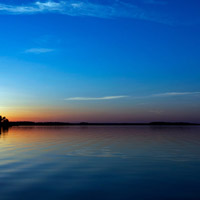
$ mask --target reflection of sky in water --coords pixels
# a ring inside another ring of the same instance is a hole
[[[172,198],[179,199],[200,199],[200,193],[198,189],[200,185],[200,127],[122,127],[94,127],[13,127],[7,132],[1,132],[0,141],[0,191],[1,199],[91,199],[168,199]]]

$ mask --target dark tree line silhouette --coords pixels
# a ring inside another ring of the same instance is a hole
[[[9,126],[9,120],[5,117],[0,116],[0,128],[2,126],[6,127],[4,126]]]
[[[127,125],[125,126],[132,125],[146,125],[150,126],[171,125],[182,126],[193,125],[197,125],[199,126],[200,124],[195,123],[179,122],[160,122],[142,123],[94,123],[82,122],[78,123],[60,122],[37,122],[25,121],[9,122],[9,121],[6,117],[2,117],[0,114],[0,134],[1,132],[1,128],[5,130],[13,126],[69,126],[75,125],[76,127],[77,125],[84,126],[101,125],[103,126],[108,125]]]

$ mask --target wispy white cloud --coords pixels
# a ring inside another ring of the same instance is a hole
[[[54,50],[55,49],[43,48],[33,48],[25,50],[25,53],[41,54],[44,53],[53,52]]]
[[[72,97],[64,99],[64,100],[69,101],[83,101],[100,100],[109,100],[116,99],[127,98],[129,97],[131,99],[144,99],[160,97],[168,97],[183,96],[200,95],[200,92],[167,92],[169,93],[164,93],[154,94],[143,96],[127,96],[123,95],[119,96],[113,96],[97,97]]]
[[[32,14],[42,12],[49,12],[62,11],[62,4],[65,2],[59,2],[59,3],[51,1],[43,2],[36,1],[35,3],[24,5],[18,5],[4,4],[0,4],[0,12],[6,14]]]
[[[196,91],[197,92],[168,92],[153,94],[141,96],[133,96],[132,99],[143,99],[154,98],[165,97],[169,97],[184,96],[189,96],[196,95],[200,95],[200,92]]]
[[[71,101],[84,101],[99,100],[108,100],[119,99],[129,97],[127,96],[106,96],[104,97],[75,97],[67,98],[64,100]]]
[[[153,21],[161,23],[169,24],[172,22],[165,17],[158,16],[155,12],[149,12],[135,4],[128,3],[118,0],[115,1],[111,4],[106,4],[94,3],[94,1],[76,0],[70,0],[66,1],[62,0],[58,1],[49,0],[44,2],[37,1],[33,3],[17,5],[7,4],[0,4],[0,14],[26,14],[49,13],[56,13],[63,14],[71,16],[85,16],[105,18],[111,18],[122,17],[138,19],[143,20]],[[165,1],[147,0],[150,3],[160,3]]]
[[[154,94],[151,96],[158,97],[163,97],[178,96],[182,96],[191,95],[195,95],[200,94],[200,92],[169,92],[167,93]]]

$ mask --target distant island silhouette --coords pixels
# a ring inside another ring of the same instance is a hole
[[[141,123],[96,123],[82,122],[78,123],[62,122],[39,122],[25,121],[21,121],[11,122],[5,117],[0,116],[0,127],[4,127],[4,128],[8,127],[17,126],[78,126],[76,125],[83,126],[95,126],[93,125],[105,126],[118,125],[123,126],[121,125],[128,126],[140,125],[157,126],[165,125],[168,126],[185,126],[196,125],[200,125],[200,124],[196,123],[182,122],[159,122]]]

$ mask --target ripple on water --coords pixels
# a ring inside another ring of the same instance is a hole
[[[196,199],[200,200],[200,127],[156,127],[134,126],[117,126],[102,127],[104,126],[80,127],[14,127],[10,129],[8,133],[1,135],[0,140],[0,195],[2,200],[23,199],[92,199],[120,199],[124,200],[129,199],[154,199]]]

